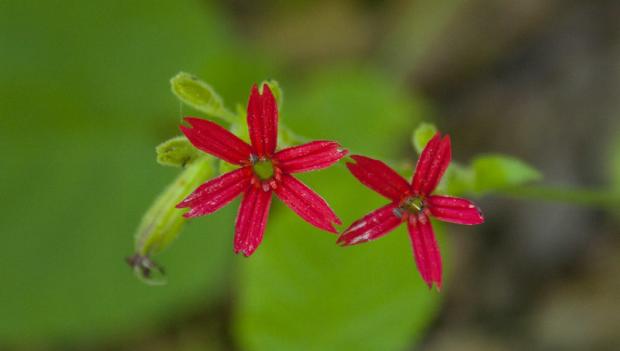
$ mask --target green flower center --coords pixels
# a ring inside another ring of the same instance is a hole
[[[253,165],[253,169],[254,173],[258,176],[258,178],[264,181],[269,180],[273,177],[275,172],[274,169],[273,163],[269,160],[257,160]]]
[[[415,197],[413,196],[408,198],[404,201],[403,202],[400,207],[404,210],[410,213],[418,213],[424,209],[424,202],[422,198],[420,197]]]

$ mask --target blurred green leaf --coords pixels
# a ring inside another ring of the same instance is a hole
[[[453,161],[448,168],[437,190],[439,193],[443,193],[454,196],[459,196],[468,193],[474,193],[474,187],[475,175],[470,167],[465,167]]]
[[[421,123],[414,131],[412,135],[412,143],[414,147],[418,154],[420,154],[430,139],[437,133],[437,129],[434,124],[426,123]]]
[[[222,99],[211,86],[197,77],[188,73],[180,72],[170,80],[172,92],[184,103],[209,116],[220,118],[228,122],[234,122],[234,115],[226,109]]]
[[[336,140],[353,153],[364,154],[373,157],[383,157],[394,158],[397,153],[405,154],[410,137],[410,132],[426,111],[421,99],[411,96],[380,73],[367,67],[360,67],[351,64],[347,66],[313,73],[311,80],[299,86],[282,83],[287,89],[287,108],[283,114],[283,121],[290,129],[303,136],[313,139],[325,139]]]
[[[251,261],[243,262],[240,280],[240,300],[236,314],[237,337],[245,350],[300,350],[402,350],[419,338],[436,312],[439,295],[425,286],[416,269],[409,241],[404,226],[377,241],[354,247],[342,248],[335,244],[336,236],[317,230],[301,220],[287,208],[279,206],[269,222],[264,242]],[[322,193],[347,224],[382,204],[379,196],[363,189],[342,169],[333,169],[313,176],[313,188]]]
[[[178,136],[161,143],[156,147],[157,161],[161,165],[177,167],[183,167],[195,160],[201,155],[201,152],[194,147],[185,136]]]
[[[6,235],[0,248],[0,275],[9,288],[0,289],[0,308],[4,317],[0,319],[0,346],[52,342],[61,339],[67,341],[106,337],[115,338],[158,326],[165,320],[191,312],[198,306],[209,305],[222,294],[230,273],[233,209],[225,209],[210,217],[189,223],[182,238],[175,242],[175,249],[162,253],[158,258],[167,269],[170,284],[154,289],[137,281],[122,258],[132,250],[130,238],[140,217],[157,192],[170,182],[173,170],[162,169],[153,162],[151,147],[139,140],[122,140],[86,135],[79,138],[59,138],[52,136],[38,141],[55,146],[47,151],[44,159],[37,159],[38,149],[20,150],[20,156],[29,161],[20,165],[19,159],[10,160],[1,177],[0,192],[11,200],[11,206],[4,206],[2,213],[3,231]],[[43,181],[37,177],[23,177],[27,174],[45,174]],[[1,143],[15,143],[14,139],[3,139]],[[116,149],[110,148],[111,139]]]
[[[44,350],[49,345],[99,344],[103,338],[126,340],[212,305],[221,297],[231,274],[232,242],[234,208],[225,208],[210,217],[189,221],[182,236],[175,241],[175,248],[162,253],[158,258],[167,268],[170,285],[153,289],[136,281],[122,257],[133,250],[131,238],[144,211],[160,190],[170,183],[178,170],[159,167],[153,160],[152,146],[174,134],[185,109],[169,91],[168,80],[182,67],[205,76],[227,100],[246,99],[251,83],[275,74],[263,56],[238,44],[227,29],[226,18],[212,1],[189,0],[154,4],[146,0],[126,1],[118,0],[86,2],[75,0],[45,2],[9,0],[2,2],[0,14],[0,63],[4,70],[0,77],[0,147],[11,152],[4,158],[0,173],[0,193],[5,200],[0,207],[3,241],[0,251],[0,274],[5,288],[0,289],[0,350],[14,345],[21,349],[33,345]]]
[[[485,155],[476,157],[473,161],[471,168],[474,173],[474,191],[481,193],[503,189],[523,184],[541,179],[542,177],[540,173],[532,167],[517,159],[509,156],[499,155]]]

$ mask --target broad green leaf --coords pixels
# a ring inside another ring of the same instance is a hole
[[[412,143],[414,147],[418,154],[420,154],[428,142],[437,132],[437,128],[433,124],[427,123],[421,123],[414,131],[412,137]]]
[[[184,167],[198,158],[202,153],[194,147],[185,136],[177,136],[162,143],[156,147],[157,161],[161,165],[177,167]]]
[[[193,219],[186,227],[183,236],[175,241],[174,249],[163,252],[157,258],[166,269],[169,285],[154,288],[137,281],[123,258],[132,252],[131,237],[142,214],[159,190],[172,180],[176,171],[159,167],[153,161],[151,146],[137,140],[87,136],[75,138],[50,136],[40,142],[53,146],[42,159],[37,149],[22,150],[19,155],[30,161],[20,166],[19,159],[11,160],[2,175],[1,192],[12,202],[2,210],[3,243],[0,249],[0,277],[12,288],[0,289],[0,308],[5,318],[0,318],[0,349],[6,345],[43,344],[47,342],[113,338],[155,327],[171,317],[178,318],[200,306],[211,305],[222,293],[230,273],[234,208],[226,208],[208,218]],[[39,177],[23,177],[27,174],[46,174],[43,180]],[[120,158],[117,149],[110,147],[111,143],[123,151]],[[3,139],[10,145],[19,141]]]
[[[482,193],[506,188],[523,184],[541,179],[541,175],[537,170],[517,159],[512,157],[501,155],[484,155],[474,159],[472,163],[471,168],[474,173],[474,191]]]
[[[337,68],[315,73],[310,81],[297,88],[284,84],[287,89],[287,107],[283,117],[286,125],[298,134],[311,139],[325,139],[336,140],[352,153],[363,154],[373,157],[396,158],[399,151],[404,156],[410,139],[410,132],[426,110],[420,99],[414,100],[401,89],[379,73],[366,68],[349,67],[337,69]]]
[[[207,78],[228,101],[246,101],[251,83],[274,74],[262,56],[236,43],[218,6],[211,1],[194,0],[156,3],[147,0],[43,1],[6,0],[0,4],[0,65],[4,69],[0,77],[0,145],[7,153],[0,168],[0,216],[2,244],[0,248],[0,275],[4,287],[0,291],[0,349],[90,348],[94,345],[111,345],[141,337],[213,305],[223,294],[230,278],[235,204],[210,216],[189,221],[173,248],[157,257],[167,269],[169,285],[155,288],[137,282],[123,258],[133,251],[132,236],[145,210],[160,191],[173,180],[178,170],[159,167],[154,161],[153,146],[178,132],[179,120],[187,109],[169,92],[168,79],[182,67]]]
[[[474,192],[475,180],[473,171],[469,167],[465,167],[456,162],[452,162],[446,171],[446,172],[438,187],[437,192],[448,194],[446,195],[459,196],[468,193]]]
[[[197,77],[188,73],[180,72],[170,80],[172,92],[184,103],[212,117],[217,117],[229,122],[233,122],[234,115],[226,109],[222,99],[211,86]]]
[[[251,259],[242,262],[238,294],[239,298],[234,324],[238,341],[245,351],[366,350],[404,350],[418,340],[436,313],[440,296],[437,292],[429,290],[417,272],[410,243],[404,225],[381,239],[357,246],[343,248],[335,244],[337,236],[319,230],[304,222],[287,208],[278,202],[267,226],[264,242]],[[323,195],[337,211],[345,223],[349,223],[386,202],[380,196],[365,189],[340,167],[306,177],[314,180],[308,184]]]

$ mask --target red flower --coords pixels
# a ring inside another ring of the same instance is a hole
[[[265,83],[262,95],[255,84],[252,89],[248,106],[247,120],[251,146],[224,128],[208,120],[189,117],[185,119],[191,127],[180,126],[181,130],[196,148],[230,163],[240,166],[237,170],[222,175],[203,184],[179,204],[177,208],[190,208],[184,216],[188,218],[210,214],[222,208],[243,192],[243,198],[238,212],[235,228],[234,251],[249,256],[256,250],[262,240],[273,193],[304,220],[318,228],[334,233],[338,233],[332,223],[341,224],[340,220],[324,199],[290,174],[311,171],[329,167],[347,154],[338,143],[330,141],[315,141],[298,146],[284,149],[276,152],[278,121],[278,111],[276,102],[270,88]]]
[[[479,209],[472,203],[465,199],[430,194],[435,190],[451,159],[451,145],[449,135],[442,138],[438,132],[429,142],[419,158],[411,184],[381,161],[357,155],[351,156],[357,163],[346,163],[349,170],[363,184],[392,201],[391,203],[369,214],[352,224],[338,239],[338,243],[345,246],[352,245],[376,239],[388,233],[406,220],[418,270],[430,288],[435,283],[440,290],[442,282],[442,266],[439,250],[429,218],[431,216],[443,221],[461,224],[471,225],[484,223],[484,219]]]

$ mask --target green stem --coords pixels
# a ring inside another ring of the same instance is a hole
[[[620,193],[615,193],[611,191],[595,189],[578,189],[559,186],[537,185],[539,186],[521,186],[497,191],[499,194],[514,198],[530,200],[536,200],[567,203],[584,206],[588,206],[614,208],[620,207]]]

